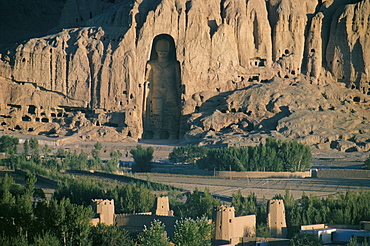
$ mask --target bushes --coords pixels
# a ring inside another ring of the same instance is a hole
[[[0,137],[0,152],[4,152],[11,155],[12,154],[16,154],[17,150],[17,146],[19,142],[19,139],[17,138],[5,135]]]
[[[208,170],[229,171],[274,171],[278,172],[283,171],[303,171],[310,168],[312,156],[309,146],[295,141],[284,141],[268,138],[265,145],[259,144],[261,145],[236,148],[237,147],[221,148],[190,147],[190,146],[175,148],[170,155],[170,159],[174,162],[193,163],[196,159],[196,163],[200,169]]]
[[[143,149],[141,145],[137,145],[136,149],[132,149],[130,152],[132,155],[134,159],[136,165],[135,168],[136,170],[134,171],[145,172],[149,172],[151,169],[151,162],[153,158],[154,149],[152,147],[144,148]]]
[[[363,168],[369,170],[370,170],[370,155],[364,162]]]
[[[214,227],[212,223],[210,223],[206,217],[202,217],[196,219],[184,218],[180,220],[176,221],[174,238],[173,242],[177,245],[181,246],[185,246],[202,245],[202,246],[211,245],[211,239],[213,232]]]
[[[169,154],[169,158],[172,163],[179,164],[191,164],[195,165],[197,160],[206,156],[208,151],[208,148],[194,145],[188,145],[184,147],[175,147],[171,153]]]

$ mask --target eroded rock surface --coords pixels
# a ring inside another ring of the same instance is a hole
[[[145,136],[145,113],[153,109],[159,117],[180,115],[181,121],[177,131],[185,140],[227,144],[256,142],[267,136],[298,139],[318,148],[333,148],[343,151],[368,150],[368,107],[370,56],[365,55],[370,48],[370,0],[329,0],[325,1],[297,0],[135,0],[130,1],[122,0],[66,0],[58,25],[54,29],[54,34],[29,40],[2,54],[0,58],[0,131],[7,132],[15,131],[54,136],[74,136],[80,139],[126,141],[136,141]],[[145,75],[151,60],[155,38],[164,34],[173,40],[174,61],[178,62],[180,76],[174,98],[167,107],[147,107]],[[161,138],[177,135],[169,132],[168,124],[160,123]],[[179,107],[170,106],[179,102]],[[174,121],[180,121],[177,116]]]
[[[310,83],[302,77],[294,81],[276,79],[266,84],[256,83],[240,90],[225,93],[209,99],[203,104],[212,103],[215,111],[211,112],[206,108],[199,107],[198,112],[191,115],[189,119],[190,129],[185,137],[190,141],[201,141],[205,144],[225,144],[230,146],[244,144],[257,144],[267,137],[273,137],[281,139],[295,139],[320,149],[333,148],[342,151],[369,151],[370,132],[367,128],[370,117],[370,97],[359,92],[345,88],[344,84],[334,83],[319,86]]]

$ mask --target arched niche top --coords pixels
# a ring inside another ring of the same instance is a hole
[[[151,51],[150,56],[150,60],[157,60],[158,58],[157,54],[155,50],[156,44],[158,41],[159,40],[164,39],[168,41],[170,45],[170,52],[168,58],[171,60],[177,60],[176,56],[176,52],[174,39],[170,35],[166,34],[161,34],[159,35],[158,35],[153,39]]]

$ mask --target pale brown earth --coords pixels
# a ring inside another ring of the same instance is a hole
[[[319,150],[334,149],[342,152],[370,150],[369,116],[370,78],[370,56],[366,54],[370,47],[370,0],[189,0],[115,0],[78,0],[52,1],[40,0],[36,6],[18,6],[19,10],[24,10],[24,15],[1,15],[0,33],[2,37],[0,45],[0,132],[71,138],[71,142],[92,141],[136,142],[143,138],[151,138],[153,131],[166,131],[159,137],[168,138],[174,128],[182,140],[191,143],[229,145],[245,145],[256,144],[270,136],[283,139],[297,139]],[[163,34],[170,42],[171,64],[179,65],[180,78],[176,78],[174,89],[165,89],[166,100],[162,97],[151,97],[157,82],[175,72],[169,68],[156,79],[148,79],[149,64],[156,64],[156,38]],[[149,118],[145,115],[152,110],[156,110]],[[26,40],[19,42],[15,33]],[[20,27],[12,33],[12,25]],[[29,23],[37,23],[29,26],[25,18],[29,18]],[[43,10],[52,8],[52,12]]]

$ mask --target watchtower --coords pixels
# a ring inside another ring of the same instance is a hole
[[[91,203],[93,211],[95,212],[97,218],[96,222],[94,219],[94,223],[103,223],[107,225],[113,225],[114,223],[115,209],[114,204],[114,200],[93,199]]]
[[[223,205],[218,207],[217,207],[214,212],[214,217],[213,219],[215,223],[215,241],[219,242],[221,241],[225,241],[229,242],[234,235],[233,230],[233,220],[235,216],[235,211],[234,207],[230,207]]]
[[[164,216],[172,216],[174,215],[173,210],[170,210],[169,205],[169,201],[167,196],[163,196],[165,197],[157,197],[156,202],[156,206],[155,215]]]
[[[268,226],[270,230],[271,234],[272,237],[279,238],[285,238],[286,236],[286,229],[287,229],[286,225],[285,210],[284,203],[282,199],[273,199],[268,202]]]

